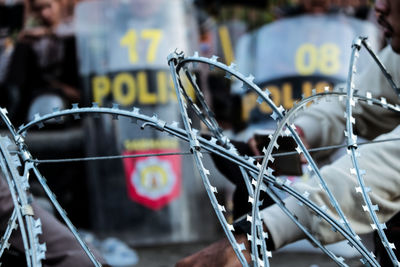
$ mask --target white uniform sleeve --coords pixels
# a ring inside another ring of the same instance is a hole
[[[365,170],[364,180],[366,185],[372,189],[369,195],[373,204],[379,207],[377,214],[380,222],[386,222],[400,210],[400,176],[400,166],[398,157],[400,153],[400,141],[392,141],[367,145],[359,148],[362,157],[358,158],[361,169]],[[367,233],[372,231],[371,223],[368,212],[363,211],[364,204],[361,194],[355,190],[359,186],[356,176],[350,173],[351,163],[350,156],[346,155],[333,163],[321,169],[321,173],[333,194],[337,200],[350,224],[357,233]],[[276,248],[306,237],[275,204],[261,212],[263,220],[267,226]],[[332,231],[331,226],[308,209],[299,205],[296,199],[290,197],[285,201],[286,205],[312,233],[324,243],[330,243],[342,240],[342,236]],[[337,220],[339,219],[328,198],[327,194],[321,190],[317,178],[313,177],[308,183],[298,183],[293,187],[302,194],[306,191],[310,194],[309,199],[319,207],[326,206],[330,215]],[[400,125],[390,133],[379,136],[379,140],[400,137]]]
[[[313,106],[299,114],[294,123],[303,129],[305,136],[311,147],[316,147],[336,144],[340,144],[344,137],[345,123],[345,119],[344,115],[345,109],[345,101],[340,102],[333,100],[330,102],[323,101]],[[362,136],[368,139],[372,139],[383,133],[393,130],[400,122],[400,118],[397,114],[380,107],[372,106],[359,102],[353,111],[353,114],[356,119],[355,134]],[[356,79],[355,85],[360,94],[365,96],[366,92],[370,92],[374,98],[386,98],[389,103],[396,104],[400,104],[399,99],[382,73],[377,65],[373,62],[371,57],[371,63],[365,71],[355,77]],[[382,61],[392,75],[396,83],[400,85],[400,55],[394,53],[389,45],[379,55]]]
[[[373,204],[378,205],[379,210],[377,214],[380,221],[385,222],[400,210],[400,166],[399,162],[400,150],[400,141],[362,146],[359,150],[361,154],[359,165],[367,172],[364,176],[365,183],[372,190],[369,194]],[[352,163],[349,156],[345,155],[334,163],[321,169],[322,176],[335,196],[352,227],[358,234],[372,231],[371,222],[368,213],[363,210],[364,203],[360,194],[356,190],[358,183],[356,176],[351,174]],[[344,135],[344,106],[336,101],[329,103],[321,103],[305,112],[295,121],[303,130],[308,141],[314,146],[322,146],[340,142]],[[399,114],[377,107],[363,105],[355,110],[357,134],[373,138],[385,132],[391,132],[380,136],[377,139],[400,138]],[[261,212],[263,220],[267,226],[277,248],[305,237],[305,236],[275,204]],[[341,235],[333,231],[331,226],[308,209],[299,205],[296,199],[289,197],[285,202],[287,206],[311,232],[315,236],[324,243],[331,243],[344,239]],[[385,97],[390,102],[398,104],[398,98],[378,69],[375,64],[365,73],[361,77],[362,83],[358,83],[364,90],[372,92],[374,97]],[[315,176],[307,183],[296,183],[295,188],[301,193],[307,191],[310,195],[310,200],[320,207],[324,206],[328,207],[328,214],[337,220],[339,220],[337,215],[330,202],[326,193],[322,191]],[[381,52],[381,58],[391,73],[398,84],[400,80],[400,56],[396,55],[390,47]]]

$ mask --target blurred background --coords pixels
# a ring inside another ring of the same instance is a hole
[[[138,108],[147,115],[157,114],[159,118],[168,122],[180,121],[180,114],[167,62],[167,56],[177,49],[189,57],[196,52],[205,57],[218,56],[220,61],[228,65],[235,62],[240,72],[247,76],[252,73],[256,84],[269,90],[275,103],[289,110],[295,101],[316,91],[331,90],[346,79],[352,40],[358,35],[367,36],[376,52],[386,44],[376,22],[371,1],[365,0],[213,0],[0,0],[0,106],[7,108],[11,120],[17,127],[58,108],[69,108],[74,103],[90,107],[94,101],[100,106],[111,107],[114,102],[122,109]],[[40,164],[40,169],[72,221],[89,241],[108,253],[115,266],[172,266],[175,261],[223,235],[191,156],[159,156],[106,161],[48,164]],[[87,116],[78,121],[67,117],[61,124],[52,120],[42,129],[32,129],[27,136],[28,146],[34,157],[40,159],[116,155],[176,153],[189,151],[187,145],[170,136],[150,129],[141,130],[140,126],[122,118],[118,120],[106,116],[92,117]],[[273,129],[269,107],[257,104],[257,95],[242,89],[241,85],[225,78],[225,73],[209,70],[207,66],[199,66],[195,72],[204,95],[224,133],[233,140],[246,141],[258,130]],[[218,187],[218,200],[226,206],[228,222],[233,222],[235,185],[220,174],[207,154],[204,159],[211,171],[212,183]],[[32,193],[47,209],[52,209],[40,187],[32,180]],[[313,256],[306,259],[303,266],[318,264],[330,266],[329,260]],[[131,253],[124,263],[124,257],[110,250],[110,246],[116,246]],[[287,258],[277,254],[275,266],[288,266]],[[195,126],[203,130],[203,125],[193,118]],[[367,57],[360,56],[360,69]]]

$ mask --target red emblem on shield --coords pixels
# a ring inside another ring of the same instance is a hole
[[[134,158],[124,158],[124,164],[128,193],[131,199],[151,209],[156,210],[160,209],[169,203],[174,199],[179,196],[181,184],[181,156],[158,156]],[[124,155],[146,154],[171,153],[179,152],[179,150],[148,150],[144,151],[128,151],[124,152]]]

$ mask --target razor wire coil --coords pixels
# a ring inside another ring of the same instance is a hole
[[[82,240],[57,201],[36,166],[38,164],[71,161],[119,159],[125,156],[115,156],[93,157],[73,159],[39,160],[33,158],[24,142],[24,138],[30,128],[35,126],[42,128],[45,122],[52,119],[60,119],[65,116],[72,116],[78,120],[82,114],[107,114],[116,119],[121,116],[130,118],[132,123],[141,123],[141,128],[150,127],[167,133],[189,143],[191,152],[178,153],[184,155],[193,155],[211,203],[226,234],[243,266],[249,266],[243,254],[244,244],[238,244],[233,234],[234,230],[232,225],[228,223],[224,215],[225,207],[219,204],[216,197],[217,188],[211,185],[209,178],[211,172],[206,169],[202,160],[203,153],[214,153],[239,166],[249,193],[249,201],[252,205],[252,212],[248,219],[252,223],[251,233],[248,237],[252,244],[251,251],[252,266],[269,266],[268,258],[272,256],[266,245],[267,233],[264,232],[260,215],[260,191],[266,192],[289,217],[318,247],[340,266],[347,266],[343,258],[337,256],[323,246],[298,220],[285,206],[280,197],[275,194],[273,187],[286,192],[325,220],[357,249],[361,255],[364,265],[379,266],[373,254],[367,250],[349,224],[339,205],[323,179],[316,164],[303,144],[292,122],[293,116],[312,102],[330,97],[336,97],[347,100],[347,146],[351,153],[355,171],[359,180],[364,199],[381,238],[395,266],[399,264],[393,253],[393,245],[388,242],[383,230],[384,226],[376,220],[375,209],[367,196],[356,159],[357,142],[353,133],[352,105],[360,100],[372,105],[377,105],[395,112],[400,112],[399,106],[390,104],[384,99],[374,99],[368,92],[365,97],[355,94],[351,76],[356,72],[352,60],[346,92],[326,92],[315,94],[296,103],[293,108],[287,111],[275,105],[267,92],[262,90],[253,82],[254,77],[250,75],[246,77],[236,70],[234,64],[227,66],[217,61],[216,56],[211,59],[200,57],[196,54],[192,57],[186,57],[182,54],[175,52],[169,56],[168,61],[176,91],[184,128],[179,128],[176,122],[169,124],[154,116],[150,117],[140,113],[140,109],[122,110],[116,104],[111,108],[100,107],[95,103],[90,107],[79,107],[75,103],[71,109],[61,110],[55,109],[52,113],[41,116],[38,113],[32,121],[16,130],[8,118],[5,109],[0,110],[1,117],[11,133],[13,141],[6,137],[0,138],[0,166],[8,183],[15,207],[6,231],[1,240],[0,255],[8,246],[9,236],[18,223],[22,234],[28,266],[41,266],[41,261],[45,255],[45,245],[38,242],[41,225],[39,220],[34,220],[29,208],[29,199],[26,194],[29,188],[28,173],[34,173],[51,201],[95,266],[100,266],[87,246]],[[207,104],[202,93],[188,67],[189,64],[195,65],[200,63],[225,71],[228,79],[234,78],[242,82],[245,88],[255,91],[259,96],[261,102],[265,102],[274,110],[271,116],[277,123],[277,129],[270,137],[271,143],[263,150],[264,154],[262,164],[256,164],[255,158],[240,156],[227,137],[223,133],[211,109]],[[292,136],[298,145],[294,153],[305,155],[310,168],[316,175],[341,219],[337,221],[325,211],[323,207],[318,207],[304,195],[292,188],[289,181],[272,175],[273,170],[266,166],[276,157],[285,155],[273,154],[274,148],[278,148],[277,138],[282,135]],[[193,128],[188,112],[189,107],[193,109],[195,113],[213,135],[210,141],[202,137],[197,129]],[[181,74],[186,77],[195,90],[200,107],[186,93]],[[353,47],[353,56],[364,45],[376,61],[376,55],[371,51],[365,38],[359,38]],[[398,89],[389,74],[385,74],[397,93]],[[22,166],[24,171],[22,176],[16,171]],[[381,66],[381,70],[385,73],[386,69]],[[13,144],[17,149],[9,147]]]

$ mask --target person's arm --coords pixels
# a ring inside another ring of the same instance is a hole
[[[227,238],[223,238],[200,251],[181,260],[176,264],[176,267],[205,267],[203,266],[212,267],[241,267],[242,265],[238,259],[232,247]],[[250,248],[249,243],[245,234],[236,235],[237,242],[245,244],[246,248],[243,252],[247,260],[250,261]]]
[[[386,222],[400,210],[400,180],[398,175],[400,168],[397,156],[400,152],[400,141],[370,144],[359,148],[362,156],[359,160],[360,169],[365,170],[364,180],[367,186],[371,188],[369,195],[373,204],[379,207],[377,214],[381,223]],[[321,169],[321,173],[354,230],[357,234],[367,233],[373,230],[370,224],[369,214],[363,210],[364,203],[360,194],[356,189],[359,185],[355,176],[351,174],[352,164],[348,154],[333,163]],[[288,218],[276,204],[261,211],[261,217],[273,242],[273,248],[278,249],[287,244],[305,238],[305,234]],[[201,251],[180,261],[176,267],[195,266],[240,266],[235,254],[228,241],[225,239],[213,244]],[[294,197],[288,197],[285,201],[285,206],[298,217],[299,221],[319,240],[324,244],[336,242],[343,239],[341,235],[333,231],[331,225],[320,218],[304,205],[300,205]],[[322,191],[315,176],[307,183],[298,182],[294,188],[301,194],[307,191],[311,201],[319,207],[326,206],[328,214],[337,221],[341,221],[332,207],[326,193]],[[379,137],[379,140],[400,137],[400,125],[390,133]],[[243,242],[248,246],[245,235],[240,234],[238,242]],[[249,249],[244,252],[248,255]]]
[[[362,156],[359,162],[362,169],[366,170],[365,182],[371,189],[369,195],[373,204],[379,205],[378,217],[381,222],[385,222],[400,210],[400,195],[398,191],[400,187],[398,156],[400,148],[400,143],[385,142],[359,148]],[[363,201],[356,189],[358,183],[355,176],[350,173],[351,161],[347,155],[321,170],[322,175],[335,196],[352,227],[358,234],[372,232],[368,213],[363,211]],[[328,143],[339,136],[343,136],[344,126],[344,110],[339,103],[328,103],[331,109],[321,109],[321,113],[315,112],[303,115],[295,121],[304,131],[306,139],[314,146]],[[305,237],[304,233],[289,219],[276,204],[260,212],[262,219],[267,228],[276,249]],[[206,248],[202,251],[186,258],[179,262],[177,267],[194,266],[240,266],[232,248],[227,240],[222,240]],[[358,131],[363,132],[372,137],[396,127],[399,123],[398,115],[383,109],[364,105],[361,109],[357,109],[355,113],[361,117],[356,121]],[[336,242],[344,238],[332,230],[332,226],[317,216],[303,205],[299,205],[296,199],[290,197],[285,200],[287,208],[293,212],[304,226],[324,244]],[[309,195],[309,199],[319,207],[326,206],[328,214],[338,221],[339,219],[331,205],[326,193],[322,191],[315,176],[307,183],[299,183],[294,186],[301,193],[307,191]],[[363,84],[368,84],[366,91],[371,91],[374,97],[381,96],[392,99],[397,103],[397,98],[392,89],[386,86],[382,91],[377,89],[380,84],[385,84],[385,79],[371,74],[363,80]],[[389,69],[398,70],[399,56],[386,49],[383,53],[383,60]],[[400,126],[388,134],[379,138],[391,138],[400,136]],[[317,140],[311,134],[320,134],[321,131],[327,135]],[[315,133],[310,132],[309,126],[317,126]],[[393,73],[394,78],[399,81],[400,74]],[[311,124],[298,123],[304,120]],[[381,127],[375,130],[372,125]],[[381,72],[375,68],[375,74]],[[328,106],[325,103],[319,107]]]
[[[339,102],[333,98],[328,103],[324,100],[317,104],[314,104],[309,108],[299,114],[293,123],[302,128],[306,139],[311,147],[318,147],[341,143],[344,137],[345,124],[346,120],[344,116],[346,103],[346,98]],[[368,139],[372,139],[383,133],[390,131],[400,123],[400,116],[391,111],[375,106],[371,106],[365,103],[357,102],[354,108],[353,114],[356,120],[355,129],[356,134],[364,137]],[[370,92],[374,98],[386,98],[389,103],[400,104],[399,100],[387,81],[376,64],[371,60],[371,64],[361,73],[356,75],[355,85],[360,94],[365,96],[366,92]],[[397,69],[400,69],[400,56],[394,53],[390,47],[386,47],[379,55],[382,61],[392,75],[397,84],[400,84],[400,74]]]
[[[379,209],[376,213],[381,223],[386,222],[400,210],[400,179],[398,175],[400,168],[398,161],[398,156],[400,152],[400,141],[393,141],[371,144],[358,148],[361,157],[357,158],[361,170],[366,171],[363,177],[365,184],[372,190],[368,193],[373,205],[378,205]],[[372,228],[369,213],[363,210],[364,202],[358,188],[359,184],[355,175],[351,174],[352,162],[349,155],[345,155],[332,164],[321,169],[322,176],[338,202],[347,219],[357,234],[372,232]],[[279,248],[306,236],[298,229],[278,207],[275,205],[262,211],[261,215],[264,222],[268,227],[276,248]],[[290,197],[285,200],[286,205],[299,219],[301,223],[305,226],[324,244],[336,242],[343,239],[341,235],[332,231],[332,226],[320,218],[304,205],[299,205],[296,199]],[[308,192],[310,200],[318,207],[327,206],[327,213],[339,222],[340,219],[332,206],[326,193],[321,190],[317,177],[313,176],[310,181],[306,183],[300,182],[294,185],[295,189],[301,194]],[[381,136],[377,140],[391,139],[400,137],[400,126],[389,133]]]

